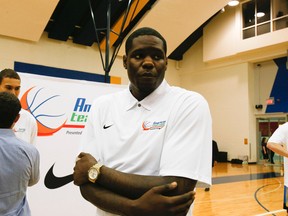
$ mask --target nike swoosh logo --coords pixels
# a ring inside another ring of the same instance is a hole
[[[106,126],[105,124],[103,127],[103,129],[107,129],[111,127],[113,124],[109,125]]]
[[[63,186],[73,181],[73,174],[68,175],[63,177],[56,177],[53,172],[53,168],[55,164],[56,163],[54,163],[47,173],[45,177],[44,182],[45,186],[49,189],[55,189]]]

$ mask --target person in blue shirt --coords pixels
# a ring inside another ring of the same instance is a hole
[[[39,167],[39,162],[40,158],[39,153],[36,147],[16,137],[16,136],[12,128],[19,118],[20,117],[19,113],[21,109],[21,105],[19,99],[15,95],[8,92],[0,92],[0,162],[1,166],[0,173],[0,215],[15,216],[13,215],[22,216],[30,216],[31,212],[27,200],[26,195],[27,187],[34,185],[39,181],[40,174]]]

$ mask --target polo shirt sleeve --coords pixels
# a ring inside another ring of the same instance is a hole
[[[193,92],[187,96],[187,94],[179,99],[172,109],[169,119],[160,163],[160,176],[177,176],[197,180],[207,184],[211,184],[212,160],[212,122],[209,107],[207,102],[200,94]]]
[[[97,122],[101,121],[100,120],[97,116],[99,116],[99,111],[97,108],[98,106],[96,100],[95,100],[92,105],[90,111],[88,115],[88,118],[86,123],[85,128],[83,131],[83,135],[81,139],[80,152],[84,152],[89,153],[95,157],[95,158],[99,158],[97,152],[97,136],[96,131],[99,131]]]
[[[31,119],[32,117],[30,125],[31,133],[31,144],[32,144],[36,145],[37,137],[38,129],[36,121],[32,116]]]
[[[283,145],[287,145],[288,143],[288,123],[284,123],[286,124],[281,125],[277,128],[269,139],[268,142],[277,143],[275,144]]]

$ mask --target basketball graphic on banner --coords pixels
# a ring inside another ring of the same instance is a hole
[[[25,92],[21,98],[21,102],[22,108],[28,111],[33,115],[37,122],[38,130],[38,136],[49,136],[60,130],[65,124],[67,120],[66,111],[66,104],[64,97],[54,92],[50,89],[46,88],[42,88],[32,87]]]

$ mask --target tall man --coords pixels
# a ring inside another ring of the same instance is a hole
[[[23,109],[21,109],[20,114],[20,118],[17,122],[13,128],[16,134],[16,136],[25,141],[29,143],[36,144],[36,139],[38,130],[37,129],[37,124],[35,118],[27,111]],[[17,72],[11,69],[5,69],[0,72],[0,92],[9,92],[13,94],[18,97],[20,93],[21,84],[21,80],[20,77]]]
[[[97,216],[108,215],[148,216],[192,215],[191,203],[195,200],[193,191],[198,181],[211,184],[212,136],[212,123],[209,108],[205,99],[200,94],[175,87],[171,87],[164,78],[168,60],[166,56],[167,47],[165,39],[156,30],[149,28],[141,28],[132,33],[127,40],[125,46],[126,54],[123,58],[123,63],[127,71],[130,82],[129,87],[123,91],[98,98],[93,103],[84,133],[83,152],[78,156],[74,171],[74,183],[80,186],[82,196],[97,207]]]
[[[14,125],[19,118],[19,112],[21,108],[20,102],[16,96],[7,92],[0,92],[0,162],[1,166],[0,171],[0,215],[6,215],[29,216],[31,215],[26,196],[27,187],[36,184],[39,179],[39,153],[36,148],[36,147],[16,137],[12,129]]]

